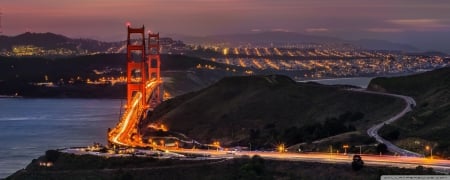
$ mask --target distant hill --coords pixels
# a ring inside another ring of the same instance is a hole
[[[331,37],[317,36],[307,35],[299,33],[293,32],[276,32],[269,31],[265,32],[251,33],[233,34],[215,35],[202,37],[186,36],[180,38],[185,41],[189,43],[197,43],[220,42],[227,42],[235,44],[251,43],[254,44],[266,44],[275,43],[273,44],[290,42],[291,43],[323,43],[330,42],[328,43],[339,42],[343,42],[340,39]]]
[[[450,67],[432,71],[414,75],[401,77],[381,78],[375,78],[370,83],[369,88],[374,90],[391,92],[401,94],[412,96],[417,102],[417,107],[414,108],[414,111],[395,123],[382,129],[382,135],[389,139],[397,140],[397,144],[417,152],[429,153],[424,151],[426,145],[434,146],[433,154],[450,157]]]
[[[311,35],[294,32],[270,31],[261,32],[204,36],[202,37],[190,36],[172,35],[175,39],[179,39],[187,43],[192,44],[226,43],[231,46],[240,46],[248,44],[266,46],[277,46],[291,44],[310,44],[323,45],[325,44],[337,48],[346,47],[360,48],[374,50],[388,50],[412,52],[418,51],[418,48],[412,46],[383,40],[369,39],[364,39],[356,41],[349,41],[334,37]],[[53,49],[62,48],[69,49],[76,52],[86,52],[117,53],[123,53],[124,41],[112,42],[105,42],[89,39],[75,39],[60,35],[48,32],[46,33],[32,33],[28,32],[15,36],[0,36],[0,50],[4,49],[11,50],[14,46],[27,45],[32,45],[46,49]]]
[[[364,49],[377,50],[384,50],[407,51],[418,51],[417,48],[412,46],[398,43],[395,43],[383,40],[369,39],[363,39],[356,41],[351,41],[333,37],[325,36],[309,35],[295,32],[268,31],[264,32],[259,32],[238,34],[216,35],[200,37],[188,36],[182,36],[176,37],[188,43],[197,44],[206,43],[215,43],[222,42],[229,43],[232,45],[244,45],[248,44],[257,45],[267,45],[265,46],[273,45],[300,44],[334,44],[334,46],[348,46],[359,47]]]
[[[208,143],[216,139],[227,145],[242,145],[247,146],[250,142],[254,148],[265,147],[269,148],[280,142],[284,142],[290,145],[301,142],[310,141],[350,131],[365,130],[370,124],[383,119],[402,108],[403,104],[401,100],[389,97],[348,91],[342,89],[342,87],[321,85],[313,83],[297,83],[285,76],[275,75],[263,76],[226,77],[215,84],[199,91],[183,95],[164,102],[154,110],[148,122],[161,121],[174,131],[184,133],[188,136],[205,143]]]
[[[67,94],[67,90],[62,87],[58,88],[43,88],[38,89],[34,86],[29,85],[29,83],[45,81],[46,77],[49,82],[57,83],[61,81],[66,83],[71,79],[76,79],[79,77],[84,80],[88,79],[95,80],[104,77],[117,77],[125,74],[126,66],[126,54],[99,54],[97,55],[57,58],[53,59],[38,57],[17,58],[15,57],[1,57],[0,64],[0,95],[12,95],[16,93],[22,96],[29,97],[72,97],[95,98],[124,98],[123,91],[118,91],[111,96],[106,93],[85,93],[90,88],[79,88],[73,89],[73,93]],[[196,90],[210,84],[227,75],[243,75],[243,68],[208,61],[193,57],[189,57],[181,55],[162,55],[161,58],[163,62],[161,65],[162,75],[165,79],[164,88],[173,96]],[[215,67],[214,71],[195,68],[199,64]],[[235,72],[227,71],[227,68],[236,70]],[[109,90],[107,91],[114,91],[114,87]],[[99,74],[94,71],[104,72]]]
[[[415,52],[419,50],[419,49],[413,46],[404,44],[390,42],[390,41],[381,40],[371,39],[360,39],[362,40],[354,41],[353,42],[353,43],[358,45],[364,49],[379,50],[394,50],[398,51]]]
[[[32,45],[46,49],[53,49],[62,48],[69,49],[73,51],[82,52],[88,51],[89,52],[100,52],[104,53],[109,52],[113,52],[122,46],[124,42],[103,42],[95,40],[89,39],[75,39],[69,38],[65,36],[52,33],[49,32],[45,33],[33,33],[28,32],[15,36],[0,36],[0,50],[3,49],[11,50],[14,46],[27,45]]]

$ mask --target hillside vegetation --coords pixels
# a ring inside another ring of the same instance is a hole
[[[201,142],[208,143],[217,140],[226,145],[236,145],[247,146],[251,143],[254,148],[270,148],[282,142],[290,145],[301,142],[306,142],[350,131],[364,131],[372,124],[382,121],[387,117],[399,111],[404,105],[402,100],[391,97],[348,91],[344,87],[320,85],[313,83],[296,83],[286,76],[275,75],[263,76],[226,77],[215,84],[199,91],[183,95],[164,102],[154,110],[147,123],[160,121],[167,125],[170,130],[182,133]],[[145,131],[145,122],[142,130]]]
[[[397,140],[397,143],[402,147],[426,154],[428,156],[430,152],[425,152],[425,145],[434,147],[433,154],[448,157],[450,156],[450,71],[450,67],[448,67],[416,75],[402,77],[382,78],[376,78],[371,81],[369,88],[374,90],[391,92],[411,96],[416,100],[417,104],[413,112],[396,122],[382,129],[382,135],[388,139],[393,140]]]
[[[341,164],[327,164],[311,162],[291,161],[282,161],[263,159],[258,156],[248,157],[244,156],[226,160],[197,160],[157,159],[149,157],[113,157],[107,158],[99,156],[87,155],[77,155],[60,153],[54,162],[54,166],[50,167],[42,167],[38,165],[41,160],[45,161],[48,157],[44,156],[33,160],[25,169],[20,170],[5,179],[74,179],[116,179],[120,180],[143,179],[216,179],[220,180],[237,179],[365,179],[379,179],[381,175],[388,175],[392,174],[399,175],[415,174],[420,175],[433,175],[437,174],[430,168],[426,168],[419,166],[414,169],[410,169],[391,167],[372,167],[368,166],[358,171],[353,171],[351,167],[350,162]]]

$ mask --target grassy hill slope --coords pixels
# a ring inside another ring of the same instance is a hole
[[[397,140],[397,144],[406,148],[428,155],[429,152],[425,152],[425,146],[428,145],[435,147],[433,154],[449,157],[450,153],[450,68],[443,68],[437,70],[415,75],[402,77],[382,78],[377,78],[372,80],[369,87],[371,89],[390,92],[412,96],[417,101],[417,105],[414,109],[414,111],[395,123],[382,129],[382,135],[388,139]]]
[[[252,143],[254,147],[273,147],[275,143],[285,142],[289,144],[313,140],[334,135],[345,132],[366,129],[369,125],[382,120],[401,109],[404,104],[400,99],[370,94],[347,91],[341,87],[320,85],[312,83],[297,83],[285,76],[271,75],[264,76],[228,77],[209,87],[196,92],[183,95],[167,101],[158,106],[149,118],[149,122],[161,121],[174,131],[184,133],[188,136],[208,144],[213,140],[220,140],[223,144],[232,145],[245,145]]]

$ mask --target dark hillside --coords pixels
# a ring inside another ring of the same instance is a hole
[[[188,136],[204,142],[208,142],[217,139],[226,144],[235,145],[252,143],[267,147],[280,142],[287,142],[291,144],[330,136],[349,131],[363,130],[372,124],[381,120],[402,108],[403,102],[397,99],[383,96],[347,91],[340,87],[322,85],[310,83],[297,83],[285,76],[272,75],[268,76],[258,76],[228,77],[209,87],[199,91],[180,96],[165,102],[157,107],[150,118],[150,122],[161,121],[166,124],[171,130],[184,133]]]
[[[19,96],[30,97],[53,97],[102,98],[124,98],[124,94],[123,87],[111,87],[109,86],[97,88],[94,86],[84,86],[83,84],[88,78],[92,81],[102,78],[125,76],[126,66],[126,58],[124,54],[100,54],[96,55],[71,57],[53,59],[34,57],[22,58],[4,57],[0,56],[0,95],[13,95],[17,93]],[[166,90],[173,96],[196,90],[212,83],[225,76],[236,75],[242,75],[243,71],[241,68],[207,61],[197,58],[179,55],[161,55],[162,66],[161,68],[163,78],[168,81],[164,84]],[[29,84],[31,83],[40,82],[52,82],[59,85],[55,88],[37,87]],[[215,67],[215,70],[201,69],[195,67],[200,64],[204,67],[206,65]],[[68,86],[70,80],[77,80],[79,83]],[[227,68],[236,70],[235,72],[227,71]],[[93,94],[85,95],[86,92],[93,92]],[[109,93],[101,93],[105,91]]]
[[[425,146],[429,145],[436,149],[433,150],[433,154],[449,157],[450,155],[450,68],[443,68],[437,70],[410,76],[386,78],[377,78],[372,80],[369,86],[370,89],[385,91],[412,96],[417,101],[417,105],[412,112],[394,124],[382,129],[382,132],[385,137],[392,140],[396,140],[399,145],[417,152],[422,152],[428,155],[429,152],[424,152]]]

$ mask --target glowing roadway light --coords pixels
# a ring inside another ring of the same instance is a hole
[[[268,48],[264,48],[266,55],[271,56],[271,54]]]
[[[122,135],[125,131],[128,126],[129,123],[132,115],[135,110],[136,107],[140,101],[140,100],[142,97],[142,93],[138,92],[137,92],[135,96],[137,97],[134,102],[133,101],[132,107],[127,115],[125,119],[124,124],[119,132],[113,139],[114,142],[120,144],[125,145],[127,145],[118,141],[118,138],[122,136]]]
[[[242,58],[239,58],[239,63],[241,67],[246,67],[246,65]]]
[[[234,48],[234,53],[235,55],[239,55],[239,51],[238,48]]]
[[[131,117],[136,111],[140,111],[140,109],[136,109],[139,102],[141,101],[142,97],[142,93],[138,92],[135,96],[133,103],[130,109],[128,110],[126,115],[124,119],[119,123],[118,127],[120,127],[120,129],[115,128],[111,134],[115,134],[116,131],[120,131],[114,136],[115,137],[111,140],[115,143],[127,146],[132,145],[136,145],[136,143],[135,143],[131,142],[122,142],[119,140],[123,135],[126,132],[127,128],[131,128],[132,127],[128,127],[131,122]],[[158,84],[158,82],[161,82],[161,80],[152,80],[154,81],[148,83],[146,86],[146,88],[152,89],[153,85]],[[141,143],[137,143],[138,145],[139,144]]]
[[[228,55],[229,49],[228,48],[224,48],[223,51],[223,55],[226,55],[224,56]]]
[[[433,150],[428,144],[425,148],[427,151],[430,150],[430,159],[433,159]]]
[[[256,52],[257,56],[260,56],[258,57],[262,56],[260,52],[257,48],[254,48],[255,52]]]
[[[282,53],[277,49],[279,48],[274,48],[275,53],[279,56],[282,56]]]
[[[245,54],[248,56],[250,56],[250,52],[249,52],[248,48],[244,48]]]
[[[252,60],[253,64],[255,64],[256,65],[258,69],[263,69],[262,65],[255,59]]]
[[[269,59],[265,59],[265,63],[267,64],[274,69],[278,70],[281,68],[279,66],[274,63]]]
[[[295,55],[291,52],[289,51],[288,51],[287,50],[288,55],[292,57]]]
[[[285,152],[285,145],[284,144],[280,144],[277,148],[279,152]]]
[[[283,66],[288,68],[291,69],[292,67],[290,64],[282,60],[280,60],[280,62]]]
[[[347,150],[349,147],[350,146],[346,144],[344,145],[343,146],[344,150],[345,150],[344,154],[347,154]]]

